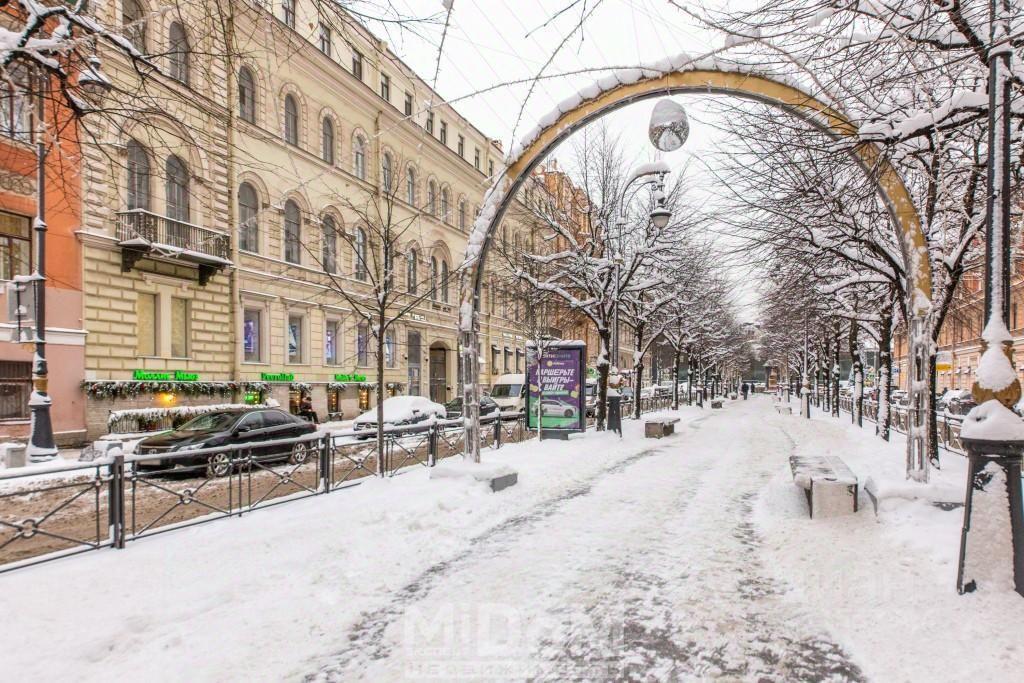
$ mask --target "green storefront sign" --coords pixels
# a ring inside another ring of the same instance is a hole
[[[294,373],[261,373],[261,380],[267,382],[294,382]]]
[[[189,372],[178,370],[172,372],[158,371],[152,371],[137,369],[133,371],[133,379],[137,381],[174,381],[183,382],[198,381],[199,377],[198,373]]]
[[[334,380],[338,382],[365,382],[367,379],[366,375],[358,374],[334,374]]]

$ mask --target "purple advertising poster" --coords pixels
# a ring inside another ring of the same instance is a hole
[[[542,430],[583,431],[585,427],[584,409],[585,405],[584,386],[585,381],[584,370],[585,346],[583,342],[551,342],[538,349],[532,344],[527,346],[527,379],[528,387],[526,408],[529,428],[537,429],[539,419]]]

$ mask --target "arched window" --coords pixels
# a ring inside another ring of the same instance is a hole
[[[436,257],[431,257],[430,272],[430,297],[433,301],[437,299],[438,289],[438,262]]]
[[[367,259],[368,255],[367,244],[367,237],[365,231],[361,228],[357,228],[355,232],[354,243],[354,274],[357,279],[364,281],[367,279]]]
[[[392,191],[393,184],[392,171],[392,162],[390,154],[385,153],[382,158],[381,166],[382,184],[384,192],[390,195]]]
[[[238,191],[239,231],[239,248],[244,251],[259,252],[259,201],[257,192],[251,184],[246,182],[241,184]]]
[[[187,246],[188,236],[188,224],[190,220],[190,204],[189,175],[187,166],[184,161],[175,155],[170,155],[165,162],[165,187],[166,215],[169,220],[168,227],[168,240],[170,244],[183,248]]]
[[[322,124],[322,159],[329,164],[334,164],[335,156],[335,131],[333,121],[328,117],[324,117]]]
[[[360,136],[356,136],[353,142],[353,171],[356,176],[362,180],[366,180],[366,157],[365,140]]]
[[[299,108],[296,98],[291,94],[287,94],[284,100],[284,138],[287,143],[297,146],[299,142]]]
[[[134,139],[130,139],[127,144],[127,210],[139,209],[148,211],[151,207],[151,172],[149,156],[145,148]]]
[[[330,214],[324,217],[322,224],[323,240],[323,258],[322,256],[324,270],[329,273],[337,273],[337,236],[338,232],[336,222]]]
[[[140,52],[145,52],[146,34],[145,16],[143,8],[139,0],[122,0],[122,25],[124,28],[123,33],[134,45]]]
[[[415,249],[410,249],[407,254],[406,271],[406,287],[408,292],[412,294],[416,294],[418,286],[418,256]]]
[[[441,297],[441,301],[446,304],[449,303],[449,295],[450,291],[449,286],[449,267],[447,261],[442,260],[441,265],[440,277]]]
[[[465,199],[460,199],[458,207],[458,227],[464,231],[467,229],[467,207]]]
[[[416,203],[416,177],[414,168],[410,166],[407,171],[406,186],[406,202],[414,207]]]
[[[239,117],[248,122],[255,123],[255,79],[250,69],[244,66],[239,70],[238,79],[238,113]]]
[[[427,211],[432,215],[437,215],[437,187],[435,182],[432,179],[428,184]]]
[[[441,192],[441,217],[444,222],[449,222],[450,218],[450,192],[447,188],[443,188]]]
[[[181,23],[174,22],[170,24],[168,36],[169,40],[168,58],[169,62],[169,73],[170,77],[186,85],[189,85],[189,75],[190,49],[186,32]]]
[[[284,242],[285,252],[284,257],[286,261],[297,264],[300,263],[300,245],[301,213],[297,204],[293,200],[288,200],[285,205],[284,220]]]

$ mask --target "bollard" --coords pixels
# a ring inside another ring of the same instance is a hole
[[[437,458],[438,439],[437,424],[432,424],[429,429],[428,434],[428,466],[433,468],[436,464]]]
[[[121,549],[125,548],[124,475],[124,455],[116,455],[109,467],[110,476],[108,482],[108,509],[109,531],[113,548]]]
[[[324,493],[329,493],[331,486],[330,457],[331,442],[332,438],[329,434],[321,439],[319,456],[320,460],[320,468],[321,486]]]

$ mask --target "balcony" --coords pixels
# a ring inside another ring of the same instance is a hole
[[[122,250],[122,272],[129,272],[141,258],[156,257],[187,262],[198,266],[199,284],[205,286],[210,278],[221,269],[233,265],[230,259],[230,239],[229,235],[140,209],[136,209],[117,213],[116,237]]]

